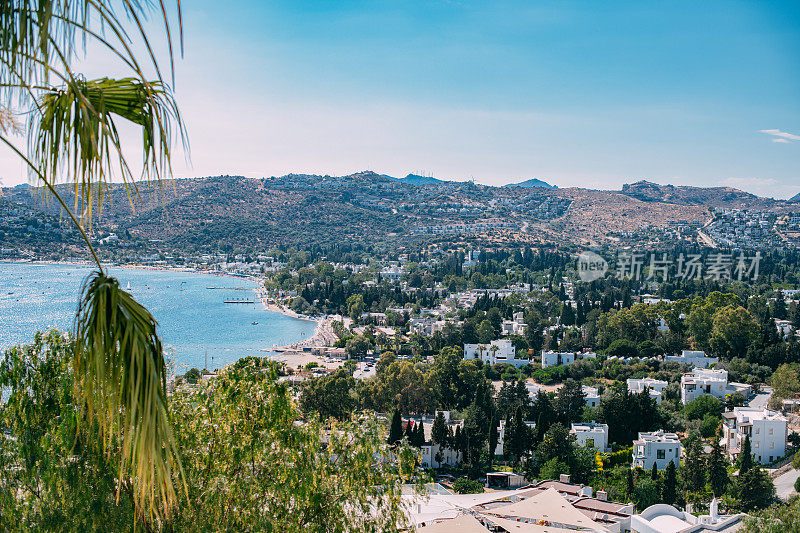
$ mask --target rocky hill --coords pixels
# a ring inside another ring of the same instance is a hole
[[[693,239],[698,227],[712,218],[711,209],[732,207],[780,212],[797,211],[796,204],[761,198],[735,189],[680,187],[643,182],[627,185],[620,191],[534,187],[491,187],[469,182],[450,182],[416,175],[399,180],[372,171],[343,176],[295,174],[259,179],[236,176],[178,179],[150,186],[140,184],[134,210],[120,186],[111,191],[94,228],[97,233],[114,232],[133,243],[163,243],[164,247],[200,249],[266,249],[275,245],[307,246],[317,244],[361,243],[366,246],[389,241],[395,245],[478,238],[484,243],[555,243],[588,245],[663,242],[673,239]],[[5,201],[58,216],[56,204],[42,202],[35,188],[16,187],[2,190]],[[74,202],[68,186],[62,186],[68,205]]]
[[[719,187],[703,188],[687,186],[661,185],[646,181],[639,181],[635,183],[623,185],[621,193],[646,202],[657,202],[684,205],[737,208],[766,208],[772,206],[775,202],[774,200],[761,198],[755,195],[730,187]]]

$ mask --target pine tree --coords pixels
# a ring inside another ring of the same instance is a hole
[[[708,482],[714,495],[718,497],[724,494],[729,481],[724,455],[718,438],[715,437],[712,443],[712,449],[707,462]]]
[[[662,501],[667,504],[671,504],[675,503],[677,495],[677,483],[676,468],[674,462],[671,460],[665,469],[662,490]]]
[[[403,429],[400,411],[396,409],[392,412],[392,417],[390,426],[389,435],[387,441],[390,444],[394,444],[402,440],[403,436]]]

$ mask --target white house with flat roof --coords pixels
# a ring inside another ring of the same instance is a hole
[[[510,339],[494,340],[487,344],[464,344],[464,359],[480,359],[486,364],[492,365],[502,363],[509,363],[516,367],[520,367],[530,363],[528,359],[516,359],[515,349],[513,343]]]
[[[677,468],[679,465],[682,445],[677,435],[673,433],[665,433],[662,429],[654,432],[640,432],[638,440],[633,440],[632,467],[639,467],[650,470],[654,463],[659,471],[664,469],[671,460]]]
[[[703,395],[710,395],[724,401],[725,397],[728,392],[728,374],[726,370],[695,368],[692,372],[683,375],[681,379],[681,391],[682,403],[686,404]]]
[[[718,362],[719,358],[713,356],[709,356],[703,351],[687,350],[683,350],[681,355],[667,355],[665,360],[677,362],[683,364],[689,364],[699,368],[706,368],[713,364]]]
[[[542,353],[542,368],[546,368],[552,366],[566,365],[570,364],[576,360],[576,354],[568,352],[561,352],[547,351]]]
[[[585,403],[587,407],[593,408],[599,406],[600,396],[597,388],[592,387],[584,385],[582,385],[582,391],[585,397]]]
[[[759,463],[766,464],[770,463],[786,454],[787,429],[787,419],[776,411],[747,407],[736,407],[733,411],[723,413],[723,444],[731,459],[736,459],[740,453],[746,437],[750,437],[752,454]]]
[[[570,433],[576,436],[576,443],[580,446],[594,446],[601,452],[611,451],[608,445],[608,424],[597,423],[593,421],[589,423],[572,423]]]
[[[648,388],[650,396],[656,400],[656,402],[660,404],[663,390],[668,384],[666,381],[658,380],[649,377],[641,379],[627,379],[627,383],[628,391],[637,394]]]

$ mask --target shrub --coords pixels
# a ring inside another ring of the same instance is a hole
[[[478,480],[473,480],[463,477],[456,480],[453,484],[453,491],[458,494],[463,494],[484,493],[484,485]]]

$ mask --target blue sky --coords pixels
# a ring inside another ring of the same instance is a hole
[[[648,2],[492,1],[233,1],[225,3],[200,0],[183,3],[187,50],[177,69],[177,95],[189,130],[193,166],[177,165],[176,174],[182,177],[231,173],[258,177],[294,172],[342,174],[367,169],[399,176],[412,172],[496,185],[536,177],[564,187],[618,188],[637,179],[702,186],[731,185],[759,194],[785,198],[800,192],[800,3],[759,1]],[[14,182],[13,171],[6,170],[4,182]]]

